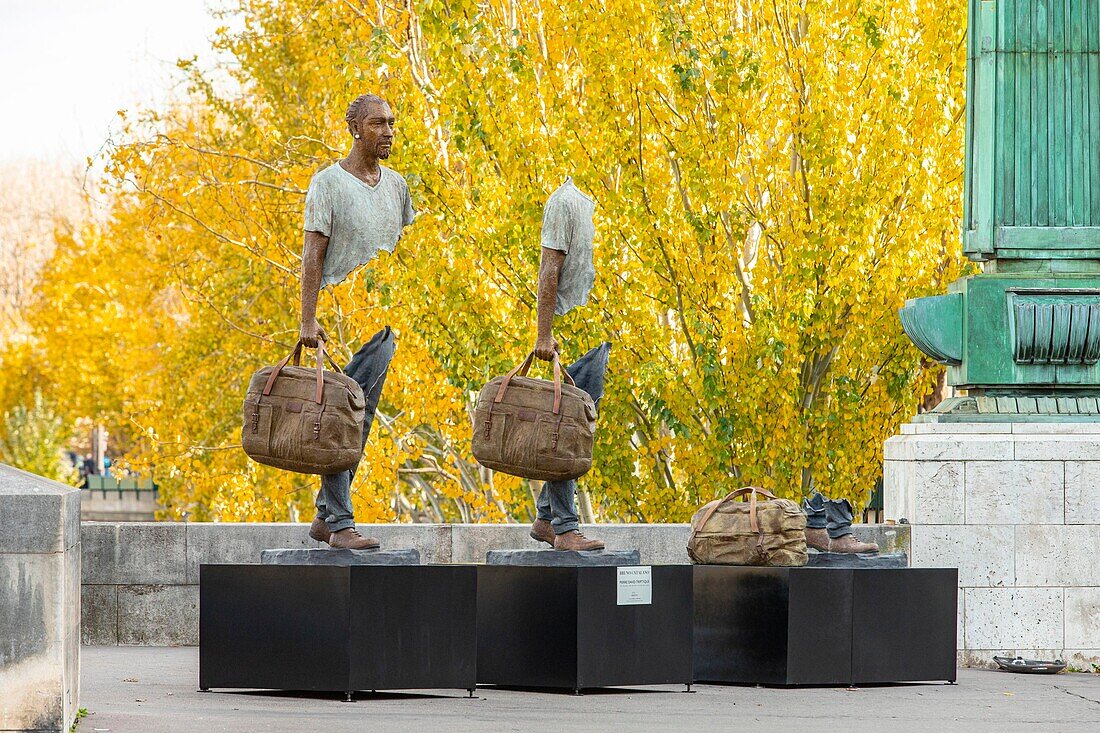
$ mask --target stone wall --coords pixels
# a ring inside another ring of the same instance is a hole
[[[307,524],[116,523],[86,522],[83,526],[83,605],[82,636],[84,643],[95,645],[195,645],[198,641],[198,581],[200,563],[257,563],[262,549],[320,546],[307,537]],[[487,550],[535,546],[527,525],[481,524],[388,524],[358,526],[363,534],[380,538],[384,547],[413,547],[420,551],[423,563],[483,563]],[[587,534],[604,540],[610,549],[640,548],[642,564],[673,564],[689,562],[685,549],[690,530],[687,524],[618,524],[584,527]],[[878,542],[886,551],[908,550],[907,528],[884,525],[855,525],[857,536]]]
[[[68,731],[77,711],[79,694],[80,590],[80,494],[79,490],[0,464],[0,730]]]
[[[911,566],[957,566],[959,570],[959,632],[960,664],[989,665],[995,653],[1046,659],[1061,658],[1084,670],[1100,662],[1100,424],[969,424],[912,424],[903,426],[903,434],[887,440],[885,451],[884,498],[886,519],[907,519],[911,524]]]

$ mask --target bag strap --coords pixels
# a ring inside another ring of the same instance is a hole
[[[774,495],[761,488],[755,487],[749,487],[746,489],[742,489],[734,493],[738,495],[749,493],[750,513],[750,527],[752,531],[757,533],[757,549],[762,558],[766,559],[769,553],[764,548],[764,534],[763,529],[759,526],[757,514],[757,494],[765,495],[771,499],[775,499]]]
[[[301,354],[304,344],[299,340],[293,352],[277,364],[270,374],[261,395],[268,397],[282,369],[293,359],[294,365],[299,365]],[[324,360],[327,355],[324,348],[324,342],[319,340],[316,351],[316,379],[315,402],[320,406],[323,402],[323,390],[324,384],[323,375]],[[329,363],[336,366],[330,356]],[[336,367],[338,372],[343,373],[340,369]]]
[[[758,494],[765,497],[770,500],[778,499],[770,492],[765,489],[758,487],[745,487],[734,492],[730,495],[735,499],[749,495],[750,513],[750,528],[755,532],[759,532],[762,540],[763,534],[758,525],[756,507]]]
[[[343,374],[346,372],[335,362],[330,354],[327,350],[324,350],[324,358],[336,373]],[[302,348],[301,341],[292,353],[293,359],[293,365],[298,366],[300,365],[300,356]],[[319,348],[323,345],[324,341],[318,340]]]
[[[567,384],[575,387],[575,383],[568,371],[562,368],[558,354],[555,351],[553,359],[553,378],[555,393],[553,408],[553,414],[559,414],[561,402],[561,388],[563,377]],[[500,404],[514,376],[527,376],[534,359],[535,352],[531,351],[522,363],[506,374],[501,383],[492,404]]]
[[[759,527],[756,510],[756,497],[758,493],[770,499],[777,499],[774,495],[762,488],[756,487],[746,487],[732,492],[714,504],[706,513],[697,527],[693,529],[690,541],[694,541],[705,525],[722,505],[748,494],[750,495],[750,527],[752,531],[758,533],[758,546],[762,548],[763,534]]]

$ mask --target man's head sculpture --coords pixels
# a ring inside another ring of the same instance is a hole
[[[392,144],[395,131],[395,118],[390,105],[380,96],[373,94],[365,94],[357,97],[351,102],[346,113],[346,121],[348,129],[354,140],[354,145],[369,157],[381,160],[387,159],[392,151]]]

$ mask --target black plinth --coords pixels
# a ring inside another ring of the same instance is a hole
[[[574,690],[599,687],[692,683],[692,568],[688,566],[651,566],[650,603],[620,605],[620,575],[635,569],[628,567],[543,567],[486,565],[478,567],[478,683],[504,686],[559,688]]]
[[[354,566],[254,565],[201,565],[200,570],[200,635],[199,688],[246,688],[350,692],[360,690],[452,688],[471,689],[476,686],[476,569],[471,566]]]
[[[957,569],[910,569],[768,568],[699,565],[694,567],[694,672],[696,681],[749,684],[792,685],[843,685],[942,680],[954,682],[956,674]]]

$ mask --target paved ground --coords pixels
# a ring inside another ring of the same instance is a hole
[[[845,733],[876,733],[882,730],[1034,730],[1037,724],[1050,731],[1100,731],[1100,675],[1029,676],[987,671],[959,670],[959,684],[904,685],[861,689],[771,689],[700,685],[690,695],[675,687],[607,690],[578,696],[479,687],[476,699],[466,699],[463,692],[360,694],[352,704],[333,696],[248,692],[197,692],[197,652],[196,648],[84,647],[81,704],[91,712],[78,728],[78,732],[272,732],[413,731],[417,733],[477,731],[569,732],[610,731],[700,731],[732,730],[745,726],[756,730],[841,731]]]

